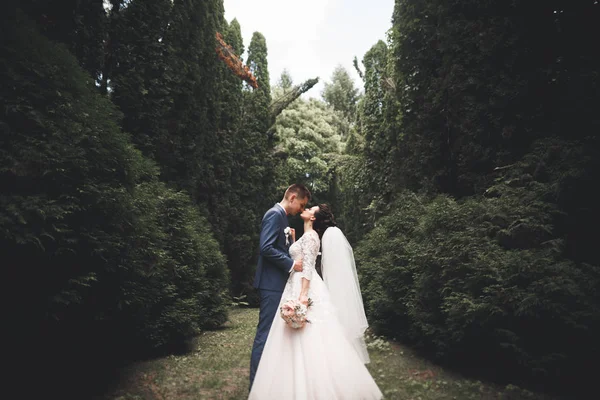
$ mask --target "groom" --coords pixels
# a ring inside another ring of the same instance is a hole
[[[268,334],[276,314],[289,273],[293,270],[302,271],[302,260],[295,261],[290,258],[288,251],[289,247],[293,241],[288,225],[287,215],[295,215],[303,211],[311,196],[310,191],[302,184],[293,184],[287,188],[283,199],[266,212],[262,221],[260,237],[260,250],[254,283],[254,287],[258,289],[260,296],[260,302],[259,321],[251,355],[250,378],[250,388],[253,382]]]

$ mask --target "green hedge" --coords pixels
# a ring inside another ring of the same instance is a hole
[[[600,353],[596,338],[600,333],[600,300],[597,290],[600,284],[600,266],[573,260],[568,250],[570,232],[575,228],[564,223],[574,219],[564,201],[566,193],[577,187],[587,187],[590,170],[586,168],[585,145],[549,139],[539,143],[528,157],[500,172],[496,185],[488,190],[485,197],[473,197],[460,201],[444,196],[428,199],[409,192],[402,193],[394,203],[391,214],[379,220],[376,226],[359,245],[356,251],[365,301],[372,326],[381,333],[411,341],[447,359],[458,360],[473,365],[492,364],[498,371],[523,374],[542,379],[576,379]],[[588,216],[593,220],[598,214],[592,211]]]
[[[3,326],[16,337],[42,338],[51,344],[52,339],[81,338],[94,346],[133,345],[145,349],[169,344],[194,334],[199,328],[219,326],[226,318],[228,276],[226,262],[210,232],[208,223],[185,195],[168,189],[156,179],[157,169],[132,146],[129,137],[119,129],[119,113],[109,100],[97,94],[92,81],[67,49],[42,37],[25,17],[19,14],[16,19],[3,21],[0,54],[0,241],[3,290],[11,304]]]

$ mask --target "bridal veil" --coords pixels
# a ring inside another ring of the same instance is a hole
[[[324,233],[322,239],[322,269],[323,279],[329,291],[331,301],[335,307],[339,321],[346,332],[349,340],[357,352],[363,363],[369,363],[369,357],[364,339],[365,331],[368,327],[352,248],[342,231],[336,227],[329,227]]]

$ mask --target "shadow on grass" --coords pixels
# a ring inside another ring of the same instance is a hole
[[[186,355],[194,350],[195,337],[152,350],[137,348],[135,343],[124,344],[113,338],[96,331],[87,331],[74,334],[72,329],[68,334],[64,332],[55,332],[51,335],[22,337],[14,341],[14,357],[5,359],[5,364],[11,368],[11,376],[9,386],[13,386],[19,396],[10,398],[39,399],[47,399],[54,398],[63,400],[72,399],[83,400],[102,399],[129,380],[134,372],[129,366],[137,363],[150,361],[172,355]],[[224,331],[231,328],[225,325],[215,330]]]
[[[534,373],[527,368],[516,366],[508,360],[504,362],[502,356],[490,354],[484,351],[476,354],[463,354],[459,357],[447,358],[442,358],[422,347],[399,342],[410,349],[414,355],[435,365],[452,374],[456,374],[470,380],[485,382],[503,387],[514,385],[540,395],[545,399],[562,400],[589,400],[591,391],[595,391],[595,373],[596,369],[593,365],[585,366],[589,361],[581,360],[582,365],[577,365],[576,370],[580,372],[576,374],[567,372],[559,376],[550,377],[541,372]]]

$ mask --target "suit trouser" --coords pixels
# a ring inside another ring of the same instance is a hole
[[[260,289],[260,304],[259,321],[257,326],[257,330],[252,350],[250,368],[250,389],[253,383],[267,338],[272,324],[277,312],[281,298],[283,292]]]

